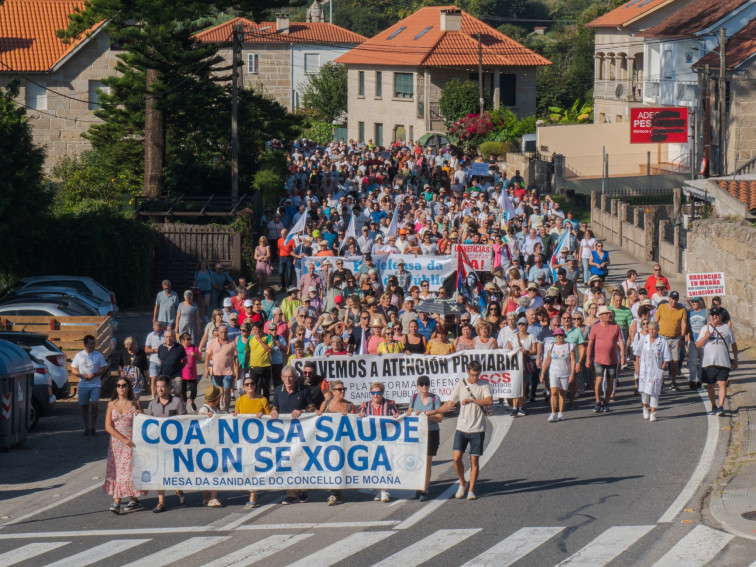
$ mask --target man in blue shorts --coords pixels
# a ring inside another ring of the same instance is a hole
[[[75,355],[72,364],[73,374],[79,378],[78,399],[84,423],[84,436],[96,435],[96,422],[98,414],[98,404],[102,382],[101,377],[106,373],[108,365],[103,355],[95,349],[96,344],[94,335],[86,335],[83,340],[84,349]]]
[[[479,382],[482,366],[477,360],[469,363],[467,377],[457,383],[450,398],[444,405],[431,415],[443,414],[449,411],[459,402],[460,410],[455,435],[453,450],[453,459],[454,467],[459,479],[459,487],[454,498],[463,499],[467,490],[467,500],[475,500],[476,496],[474,490],[479,470],[479,458],[482,454],[484,446],[487,408],[493,405],[492,395],[488,384]],[[469,485],[465,482],[463,456],[469,444],[470,448],[471,469]]]

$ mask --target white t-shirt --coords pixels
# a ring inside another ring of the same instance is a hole
[[[107,366],[107,362],[102,354],[95,350],[90,353],[83,350],[75,354],[72,364],[72,368],[77,369],[82,374],[94,374],[102,368]],[[79,388],[84,387],[101,387],[102,382],[100,375],[88,380],[82,379],[79,384]]]
[[[556,379],[564,379],[569,378],[571,371],[571,364],[570,353],[573,349],[573,345],[565,342],[561,346],[553,342],[546,354],[551,354],[551,362],[549,368],[549,377]]]
[[[580,243],[581,251],[581,259],[592,259],[592,250],[595,246],[596,242],[594,237],[589,240],[583,238]]]
[[[147,336],[145,342],[145,347],[149,347],[151,349],[157,349],[164,344],[164,336],[162,332],[158,333],[152,330]],[[149,362],[151,363],[160,364],[159,355],[155,352],[149,355]]]
[[[729,356],[731,345],[735,343],[735,339],[729,326],[724,324],[716,327],[712,325],[707,325],[702,329],[700,335],[708,331],[710,335],[707,341],[704,345],[703,352],[702,367],[715,366],[730,368],[730,360]]]
[[[484,432],[486,427],[485,417],[486,415],[486,408],[474,403],[469,403],[464,405],[460,404],[460,410],[456,428],[459,432],[470,433]],[[450,399],[453,402],[461,402],[461,400],[473,398],[481,400],[492,396],[488,385],[479,381],[475,384],[468,383],[466,388],[467,376],[456,384]]]

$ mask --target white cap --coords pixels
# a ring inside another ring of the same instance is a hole
[[[231,298],[225,298],[223,302],[223,306],[226,307],[232,307],[233,305]]]
[[[252,300],[248,299],[246,301],[245,299],[243,306],[246,307],[251,307],[253,304]]]
[[[317,290],[318,289],[314,286],[310,286],[308,289],[308,292],[316,292]]]

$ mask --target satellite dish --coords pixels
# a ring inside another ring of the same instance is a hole
[[[624,85],[620,83],[616,86],[615,93],[616,98],[620,99],[623,95],[624,91]]]

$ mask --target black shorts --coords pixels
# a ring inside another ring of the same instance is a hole
[[[427,456],[436,456],[440,443],[440,430],[429,430],[428,433],[427,452]]]
[[[726,382],[728,381],[730,369],[726,367],[718,366],[707,366],[702,369],[702,382],[708,384],[715,384],[718,382]]]
[[[479,432],[469,433],[460,431],[456,431],[454,440],[453,451],[458,451],[464,453],[466,450],[469,443],[470,447],[470,456],[481,456],[483,452],[484,441],[485,437],[485,432]]]

